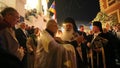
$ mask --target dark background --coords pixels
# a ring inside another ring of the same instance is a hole
[[[89,23],[90,22],[95,18],[97,13],[100,11],[99,4],[99,0],[55,0],[56,4],[55,9],[56,9],[57,17],[58,24],[61,24],[66,17],[71,17],[75,19],[77,27],[78,26],[81,24],[88,25]],[[49,0],[48,7],[49,8],[54,0]]]

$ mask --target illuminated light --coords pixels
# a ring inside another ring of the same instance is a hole
[[[29,10],[32,9],[36,8],[36,7],[38,4],[38,0],[27,0],[25,7],[25,9]]]
[[[48,5],[47,6],[47,1],[46,0],[42,0],[42,4],[44,12],[44,15],[47,15]]]
[[[91,31],[93,27],[93,26],[91,24],[89,27]]]

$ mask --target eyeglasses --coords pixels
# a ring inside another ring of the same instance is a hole
[[[18,19],[20,19],[20,16],[16,15],[14,16]]]
[[[20,19],[20,16],[17,14],[9,14],[12,16],[16,18],[16,19]]]

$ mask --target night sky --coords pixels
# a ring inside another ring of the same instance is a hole
[[[62,21],[67,17],[71,17],[75,19],[77,25],[81,24],[85,24],[86,25],[95,18],[97,13],[100,11],[99,4],[99,0],[55,0],[56,2],[56,9],[55,7],[57,14],[57,20],[60,25]],[[50,6],[54,0],[48,0],[51,2],[48,3],[48,7],[50,7]]]

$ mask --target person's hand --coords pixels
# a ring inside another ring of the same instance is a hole
[[[89,41],[87,44],[87,45],[90,49],[91,44]]]
[[[76,40],[78,44],[83,42],[84,41],[84,37],[82,36],[78,36],[76,39]]]
[[[63,40],[59,37],[54,37],[55,40],[59,43],[63,43]]]
[[[25,56],[24,49],[23,47],[19,47],[17,51],[18,52],[18,56],[20,59],[20,61],[21,59],[22,61],[24,54]]]

